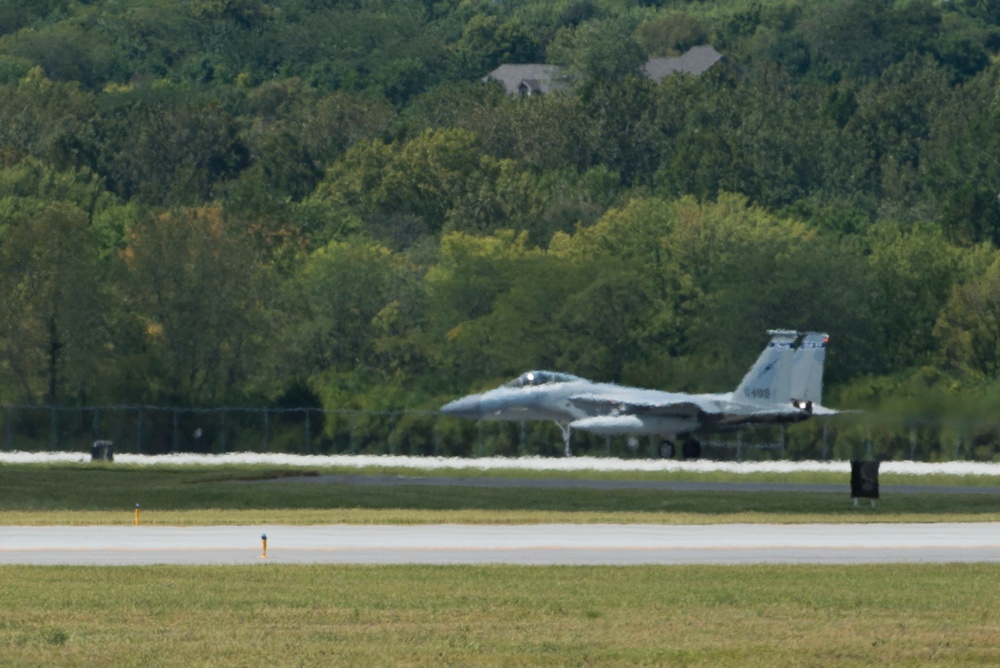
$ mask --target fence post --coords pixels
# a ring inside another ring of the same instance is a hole
[[[50,408],[50,451],[55,451],[58,447],[58,422],[56,408],[53,404]]]
[[[349,412],[349,445],[351,454],[356,454],[358,450],[357,448],[356,433],[356,417],[357,413],[354,409]]]
[[[172,436],[172,452],[177,453],[179,449],[179,424],[178,409],[175,407],[172,412],[173,431]]]
[[[440,457],[440,451],[441,435],[439,426],[440,422],[440,418],[434,418],[433,437],[433,453],[434,457]]]
[[[395,429],[396,413],[392,412],[388,413],[389,421],[389,429],[386,437],[389,453],[391,455],[395,456],[397,453],[395,439],[393,438]]]
[[[227,452],[226,435],[226,414],[225,410],[220,410],[220,443],[221,451],[223,454]]]
[[[311,427],[310,412],[308,408],[305,411],[305,425],[306,447],[306,454],[311,456]]]
[[[6,406],[6,416],[7,416],[5,428],[5,442],[6,450],[9,451],[12,449],[12,426],[13,412],[11,406]]]
[[[143,417],[143,408],[141,405],[138,409],[137,417],[136,436],[136,443],[135,450],[136,454],[142,454],[142,439]]]
[[[267,408],[263,408],[263,414],[264,426],[262,448],[263,452],[268,452],[269,446],[269,411]]]

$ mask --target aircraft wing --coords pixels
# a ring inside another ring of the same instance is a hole
[[[695,417],[703,413],[715,413],[720,410],[714,403],[692,395],[623,387],[609,390],[583,392],[570,396],[569,400],[575,404],[583,407],[613,410],[623,413],[678,417]]]

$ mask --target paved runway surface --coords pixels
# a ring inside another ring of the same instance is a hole
[[[362,563],[367,564],[589,564],[593,565],[803,563],[836,564],[903,562],[1000,562],[1000,523],[940,523],[936,524],[823,524],[789,525],[743,524],[695,526],[647,525],[528,525],[504,526],[452,525],[386,526],[259,526],[167,527],[144,526],[42,527],[0,527],[0,564],[135,565],[156,564]],[[263,558],[261,534],[268,536],[267,558]]]
[[[249,481],[242,484],[263,484],[286,483],[366,485],[395,485],[494,488],[520,487],[550,489],[591,489],[612,490],[616,489],[674,491],[763,492],[832,493],[850,495],[849,474],[843,484],[755,482],[646,481],[636,480],[596,480],[561,478],[529,478],[363,475],[332,474],[325,475],[280,477],[263,480]],[[1000,486],[963,486],[897,484],[880,486],[882,495],[899,494],[947,494],[1000,495]]]

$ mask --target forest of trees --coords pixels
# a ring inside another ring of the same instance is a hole
[[[692,392],[733,388],[774,327],[824,330],[832,335],[827,364],[828,404],[902,411],[989,411],[1000,397],[1000,8],[999,0],[717,0],[6,0],[0,9],[0,403],[73,406],[128,402],[183,406],[307,406],[372,409],[433,408],[460,393],[495,385],[529,368],[552,368],[602,380]],[[501,63],[553,63],[572,73],[568,90],[520,99],[482,78]],[[698,44],[712,44],[727,59],[701,76],[675,75],[656,83],[639,74],[646,58],[680,53]]]

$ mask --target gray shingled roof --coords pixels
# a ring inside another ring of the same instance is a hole
[[[507,94],[516,95],[535,94],[567,89],[569,86],[565,69],[557,65],[539,64],[504,64],[484,77],[482,81],[495,80],[501,82]],[[666,76],[678,73],[700,75],[725,57],[709,45],[694,46],[680,57],[663,57],[651,59],[644,64],[642,70],[647,77],[657,82]]]
[[[651,59],[644,64],[643,71],[647,77],[657,82],[666,76],[678,73],[685,73],[698,75],[706,71],[713,65],[725,57],[709,45],[701,45],[692,48],[679,57],[663,57]]]
[[[567,84],[563,79],[563,68],[554,65],[540,64],[503,64],[481,80],[486,81],[493,79],[502,83],[507,93],[512,94],[520,94],[520,89],[523,83],[533,93],[543,93],[568,88]]]

